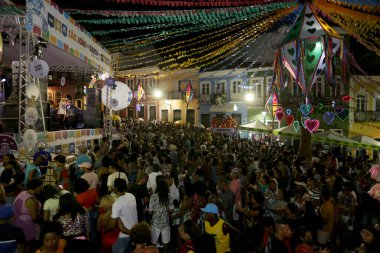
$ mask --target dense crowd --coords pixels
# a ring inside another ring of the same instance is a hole
[[[12,155],[4,155],[0,172],[0,252],[85,252],[118,253],[135,252],[223,253],[227,252],[304,253],[351,252],[380,253],[380,173],[377,162],[364,155],[354,158],[340,147],[327,150],[317,146],[313,147],[313,158],[309,161],[298,155],[298,148],[282,145],[268,136],[259,140],[238,139],[218,134],[199,128],[186,128],[165,123],[128,122],[119,133],[113,135],[111,141],[105,137],[89,150],[82,147],[75,163],[69,166],[65,155],[59,154],[53,157],[42,146],[34,156],[33,161],[24,166]]]

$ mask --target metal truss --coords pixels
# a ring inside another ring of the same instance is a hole
[[[81,67],[63,66],[50,66],[49,69],[50,71],[55,72],[64,72],[81,73],[91,73],[91,74],[99,72],[95,69],[97,68],[89,67]]]

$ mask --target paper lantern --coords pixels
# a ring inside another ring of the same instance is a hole
[[[23,139],[23,143],[25,147],[25,148],[30,149],[30,148],[34,148],[37,143],[37,133],[32,129],[28,129],[24,132]]]
[[[40,91],[36,84],[32,82],[33,83],[29,83],[26,88],[26,94],[29,99],[32,99],[33,95],[36,101],[39,97]]]
[[[25,112],[25,123],[30,126],[32,126],[36,124],[38,120],[39,117],[37,109],[34,107],[28,107]]]
[[[102,89],[102,102],[105,106],[109,106],[112,110],[116,111],[121,110],[127,108],[130,103],[132,99],[132,93],[130,89],[126,84],[119,81],[115,81],[115,85],[116,85],[115,89],[105,86]],[[107,105],[107,92],[109,92],[110,98],[109,105]]]
[[[47,63],[44,60],[40,59],[36,59],[31,62],[29,66],[29,71],[32,76],[36,78],[43,78],[47,76],[49,72],[49,67]]]

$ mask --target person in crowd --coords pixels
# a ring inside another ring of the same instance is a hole
[[[235,197],[234,193],[230,190],[229,183],[227,177],[220,177],[218,183],[218,188],[221,192],[220,196],[221,200],[221,208],[224,213],[227,222],[231,224],[234,222],[233,216],[235,201]]]
[[[136,199],[131,193],[126,192],[127,188],[127,184],[126,180],[121,178],[117,178],[114,183],[115,193],[118,198],[112,206],[112,214],[111,216],[117,224],[120,230],[119,236],[115,244],[113,245],[112,250],[113,253],[122,253],[131,251],[130,242],[130,231],[133,226],[138,223],[138,219]]]
[[[37,179],[42,177],[41,171],[39,167],[39,166],[45,162],[45,157],[41,155],[42,156],[36,156],[38,157],[34,158],[32,163],[27,163],[25,170],[25,176],[24,185],[27,186],[28,182],[34,179]]]
[[[56,222],[48,222],[41,227],[40,236],[39,236],[42,242],[42,244],[39,248],[35,253],[63,253],[66,245],[66,240],[65,240],[61,238],[63,231],[63,229],[60,223]]]
[[[153,245],[149,245],[151,244],[151,233],[149,224],[145,222],[140,222],[132,227],[130,234],[131,240],[134,247],[132,253],[146,253],[150,252],[153,253],[157,253],[159,252],[157,248]]]
[[[89,216],[88,212],[84,209],[72,194],[66,193],[60,197],[59,204],[58,212],[53,216],[53,221],[57,221],[62,225],[63,229],[63,236],[66,240],[77,239],[82,239],[86,240],[89,236],[90,232],[90,223]]]
[[[131,183],[135,183],[137,179],[138,169],[139,171],[138,160],[138,156],[136,152],[134,152],[130,155],[128,163],[128,179]]]
[[[151,194],[155,193],[157,187],[156,180],[157,176],[162,175],[162,172],[160,170],[160,165],[156,163],[155,162],[152,166],[152,172],[148,174],[149,180],[148,178],[147,187],[148,189]]]
[[[4,189],[5,197],[7,203],[13,203],[14,200],[20,191],[20,189],[15,179],[14,178],[14,171],[11,169],[5,169],[1,175],[0,178],[0,184],[3,188]]]
[[[113,193],[112,192],[114,189],[114,183],[115,179],[119,179],[117,178],[124,179],[128,185],[128,180],[127,176],[125,172],[123,172],[121,167],[115,163],[112,163],[109,167],[109,173],[110,173],[107,179],[107,185],[109,193]]]
[[[193,244],[194,239],[199,236],[200,236],[200,230],[198,226],[194,221],[190,220],[189,220],[181,224],[178,228],[179,236],[184,242],[178,252],[181,253],[193,253],[195,252]]]
[[[41,204],[35,196],[42,192],[43,188],[43,183],[41,179],[33,179],[28,181],[27,190],[22,192],[18,195],[14,201],[13,206],[14,210],[13,225],[20,227],[23,231],[25,235],[26,244],[25,245],[25,252],[32,252],[37,234],[38,228],[38,224],[42,218],[40,216]]]
[[[50,152],[46,150],[47,147],[45,143],[41,142],[37,144],[38,151],[33,155],[33,160],[36,160],[37,158],[37,157],[41,156],[45,159],[44,160],[39,166],[40,169],[42,174],[45,175],[47,171],[49,165],[52,159]]]
[[[66,156],[62,155],[57,155],[54,159],[54,163],[55,161],[56,165],[57,181],[56,179],[57,184],[61,189],[62,190],[69,190],[71,189],[70,178],[70,170],[66,165]]]
[[[184,184],[183,193],[183,197],[180,204],[180,210],[177,214],[173,214],[171,218],[174,219],[180,218],[180,222],[183,223],[188,220],[192,220],[192,202],[194,194],[194,189],[193,185],[189,182],[188,182]]]
[[[100,199],[99,210],[99,214],[97,222],[97,229],[100,233],[101,239],[101,244],[100,253],[112,253],[112,245],[116,242],[119,235],[120,231],[116,223],[116,220],[111,218],[112,210],[112,206],[116,199],[110,195],[105,195]]]
[[[169,191],[171,195],[173,200],[180,200],[180,195],[178,187],[178,183],[179,183],[178,179],[178,175],[177,170],[173,169],[170,172],[170,176],[168,176],[166,177],[166,181],[169,187]]]
[[[333,233],[335,219],[334,212],[334,204],[328,188],[324,188],[321,193],[322,203],[321,207],[320,208],[320,212],[321,220],[323,223],[320,229],[317,230],[318,242],[322,245],[328,244],[327,243],[331,240]]]
[[[78,167],[84,171],[84,173],[81,177],[81,178],[86,180],[89,184],[91,189],[98,189],[99,183],[99,178],[97,174],[92,171],[92,164],[87,162],[85,162],[83,163],[78,165]]]
[[[101,197],[108,194],[108,188],[107,184],[108,180],[108,176],[110,175],[109,170],[109,168],[112,163],[112,161],[109,156],[104,156],[102,159],[102,166],[99,171],[98,174],[100,187],[99,188],[99,196]]]
[[[136,199],[137,208],[138,216],[138,221],[140,222],[144,221],[144,215],[145,207],[147,207],[149,200],[149,193],[147,187],[148,175],[144,173],[143,173],[137,181],[137,183],[133,184],[130,189],[130,193],[134,195]]]
[[[12,225],[12,218],[14,213],[12,204],[0,204],[0,252],[8,253],[15,252],[24,253],[26,252],[24,242],[25,244],[25,235],[22,229],[16,226]]]
[[[79,239],[74,239],[67,241],[66,245],[64,249],[63,253],[75,253],[92,252],[96,252],[96,249],[94,245],[87,240]]]
[[[380,246],[380,232],[373,227],[366,227],[361,230],[360,234],[362,239],[362,243],[358,249],[358,253],[372,253],[379,252]]]
[[[152,194],[149,201],[149,206],[148,210],[152,215],[151,224],[152,244],[157,245],[160,234],[161,235],[163,246],[164,244],[164,251],[167,252],[167,245],[170,241],[170,229],[169,216],[173,211],[174,207],[172,198],[169,193],[169,189],[165,179],[157,177],[157,186],[156,193]]]
[[[43,205],[43,218],[44,222],[52,221],[53,217],[54,214],[57,213],[59,207],[59,203],[60,193],[54,186],[50,185],[46,185],[43,190],[43,195],[46,200]]]
[[[293,236],[295,247],[295,253],[314,253],[314,247],[313,249],[314,244],[313,239],[312,232],[304,227],[300,227],[294,230],[293,231]]]
[[[216,240],[216,239],[213,235],[206,233],[204,233],[199,236],[195,237],[193,241],[194,252],[199,253],[217,253]]]
[[[235,234],[240,232],[236,230],[236,229],[226,222],[218,217],[219,212],[218,207],[214,204],[210,203],[200,210],[205,214],[205,221],[203,225],[205,232],[211,235],[215,238],[216,248],[216,253],[225,253],[230,251],[230,232]]]
[[[275,225],[275,235],[272,242],[272,247],[270,252],[273,253],[286,253],[291,252],[291,247],[290,249],[289,241],[292,237],[292,232],[288,224],[285,220],[281,220],[283,221],[277,221]]]
[[[201,181],[196,181],[198,182],[194,183],[194,195],[192,199],[192,220],[197,222],[201,215],[201,208],[203,208],[206,204],[205,194],[207,189],[205,184]]]
[[[75,162],[76,170],[75,172],[76,178],[80,178],[84,173],[85,172],[81,169],[80,169],[78,165],[80,164],[87,163],[85,162],[92,164],[92,160],[90,156],[87,153],[87,147],[85,146],[79,148],[79,154]]]

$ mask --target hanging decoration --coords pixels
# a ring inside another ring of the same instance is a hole
[[[327,124],[328,125],[330,125],[333,121],[335,117],[335,113],[333,112],[326,112],[323,114],[323,118]]]
[[[281,48],[284,65],[300,87],[304,95],[308,97],[319,75],[325,70],[329,81],[332,75],[332,58],[339,49],[341,42],[341,36],[334,30],[322,19],[315,15],[314,11],[310,3],[306,3],[294,24],[287,35],[281,43],[282,47]]]
[[[349,115],[349,109],[345,108],[336,107],[335,109],[335,113],[338,118],[343,121],[347,119]]]
[[[350,97],[352,96],[347,95],[346,96],[342,96],[344,97],[342,98],[344,102],[348,103],[349,102],[350,102],[352,98]]]
[[[190,80],[189,80],[187,85],[185,89],[185,101],[187,105],[193,100],[194,95],[194,91],[191,84]]]
[[[318,104],[318,109],[321,110],[323,109],[324,105],[321,103]]]
[[[306,130],[305,121],[311,118],[302,116],[301,119],[301,123],[302,125]]]
[[[271,113],[272,117],[274,117],[277,111],[278,106],[279,108],[279,103],[277,95],[275,91],[274,90],[268,99],[265,107],[268,112]]]
[[[303,116],[308,116],[310,114],[311,110],[311,108],[312,108],[310,104],[303,104],[300,106],[300,110]]]
[[[288,109],[286,109],[287,116],[288,115],[290,115],[292,111],[289,107]]]
[[[297,131],[298,133],[299,126],[299,124],[300,126],[299,121],[294,121],[293,123],[293,127],[296,133]]]
[[[138,103],[139,102],[140,102],[143,97],[145,100],[145,92],[144,90],[141,82],[139,82],[137,88],[137,90],[135,92],[135,96],[134,96]]]
[[[281,110],[277,110],[275,115],[277,120],[281,122],[281,121],[283,118],[284,114]]]
[[[305,124],[305,128],[311,133],[313,133],[317,131],[319,127],[320,123],[319,120],[315,119],[311,120],[312,119],[306,119],[304,123]]]
[[[286,117],[286,121],[288,126],[292,125],[294,122],[294,116],[292,115],[287,115]]]

